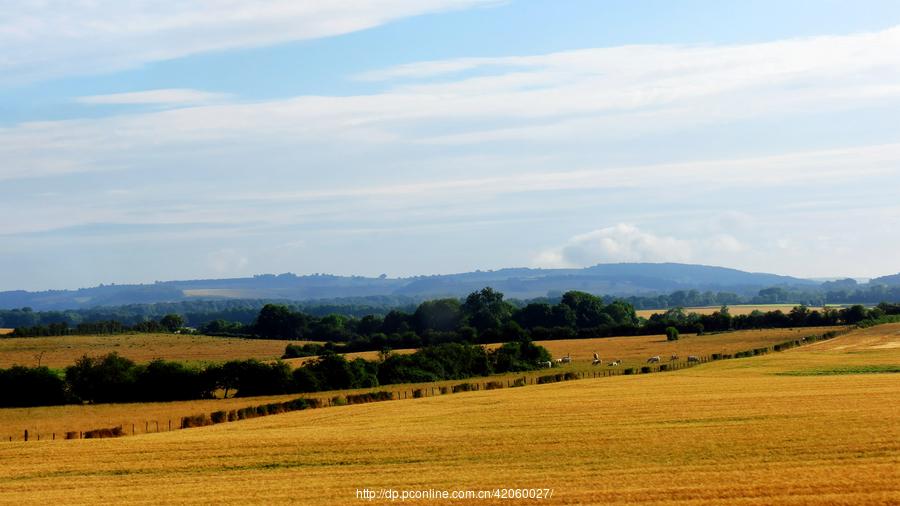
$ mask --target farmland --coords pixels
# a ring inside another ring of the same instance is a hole
[[[326,504],[354,502],[356,488],[390,487],[396,489],[490,489],[498,487],[553,487],[553,503],[668,504],[740,503],[745,504],[894,504],[900,501],[900,382],[895,374],[800,376],[778,374],[798,370],[900,363],[900,324],[862,330],[828,341],[765,356],[717,362],[671,373],[615,377],[382,403],[311,410],[196,429],[115,439],[0,444],[0,500],[18,503],[177,502],[191,503],[260,501]],[[477,504],[509,503],[486,500]]]
[[[736,305],[728,306],[729,313],[734,316],[743,315],[747,315],[755,311],[765,312],[778,310],[787,313],[799,304],[758,304],[756,305]],[[685,313],[695,313],[705,315],[709,315],[721,309],[721,306],[707,306],[705,307],[689,307],[683,308]],[[666,313],[664,309],[646,309],[644,310],[637,310],[636,313],[639,317],[648,318],[654,314]],[[832,307],[841,307],[839,306],[829,306]]]
[[[25,428],[35,437],[41,434],[44,438],[69,431],[80,431],[122,425],[130,435],[132,425],[136,433],[155,432],[158,427],[168,428],[169,420],[177,427],[180,417],[220,410],[238,409],[253,405],[297,398],[297,394],[284,396],[188,401],[163,403],[76,405],[28,408],[10,408],[0,410],[0,441],[8,438],[21,439]],[[620,373],[624,368],[643,366],[648,356],[679,354],[681,364],[690,353],[702,356],[720,352],[731,353],[823,333],[835,329],[832,327],[798,329],[775,329],[743,331],[698,336],[685,334],[679,341],[667,342],[664,336],[629,336],[576,340],[543,341],[538,343],[548,348],[556,358],[569,353],[575,362],[555,371],[570,371]],[[427,384],[407,384],[383,386],[376,389],[410,393],[412,389],[455,385],[464,381],[456,380]],[[590,365],[595,350],[606,360],[617,358],[623,362],[613,369],[605,365],[599,368]],[[521,377],[532,378],[549,372],[545,370],[526,373],[500,375],[490,379],[502,382]],[[377,359],[378,352],[347,353],[348,358]],[[207,338],[205,356],[209,356],[220,338]],[[315,357],[286,360],[294,368]],[[328,398],[344,392],[320,392],[313,397]],[[77,336],[61,338],[23,338],[26,342],[42,339],[73,339]],[[99,353],[115,350],[101,347],[94,350]],[[247,345],[267,342],[246,340]],[[415,350],[398,350],[397,353],[409,353]],[[178,336],[162,335],[159,337],[171,339]],[[192,357],[200,356],[195,349]],[[285,341],[273,341],[276,346]]]
[[[109,335],[80,335],[52,337],[0,338],[0,367],[8,367],[12,365],[36,365],[39,356],[42,365],[61,368],[70,365],[83,355],[99,355],[115,351],[121,355],[137,362],[147,362],[157,358],[186,362],[213,362],[237,359],[256,358],[262,360],[274,360],[282,355],[286,345],[291,341],[215,337],[195,335],[137,333]]]

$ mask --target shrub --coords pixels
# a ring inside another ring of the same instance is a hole
[[[666,331],[667,341],[675,341],[679,339],[679,332],[677,328],[672,326],[666,328],[665,333]]]
[[[573,372],[566,372],[563,379],[567,381],[570,380],[575,380],[579,379],[579,377],[577,373]]]
[[[472,390],[473,390],[472,385],[468,383],[461,383],[463,384],[454,385],[452,388],[452,392],[455,393],[462,392],[466,392]]]
[[[182,417],[181,422],[181,428],[184,429],[194,427],[200,427],[212,424],[212,422],[207,416],[206,414],[197,414],[199,415],[188,416]]]
[[[31,368],[19,366],[14,366],[7,370],[0,369],[0,407],[23,407],[64,404],[67,400],[64,382],[58,375],[46,367],[39,367]]]
[[[353,404],[375,402],[391,400],[393,399],[393,394],[388,391],[379,391],[375,392],[371,392],[359,394],[355,394],[346,396],[347,404]]]
[[[266,416],[270,413],[268,413],[267,405],[260,405],[256,406],[255,411],[257,416]]]
[[[492,382],[487,382],[485,385],[485,390],[490,390],[503,388],[504,386],[502,382],[496,381],[490,381]]]
[[[336,396],[331,399],[331,405],[334,406],[342,406],[347,405],[347,399],[344,397],[340,396]]]
[[[69,431],[65,433],[65,439],[78,439],[79,437],[79,432],[77,431]]]
[[[82,437],[86,439],[97,438],[103,438],[120,437],[124,435],[124,430],[123,432],[122,426],[115,426],[117,427],[96,429],[84,432]]]
[[[293,411],[301,410],[306,409],[310,406],[309,400],[302,398],[298,398],[287,402],[288,410]]]
[[[623,370],[623,374],[626,375],[631,375],[635,373],[635,369],[633,368],[627,368]]]
[[[526,385],[526,379],[524,378],[519,378],[515,380],[514,380],[510,387],[522,387]]]
[[[640,370],[641,373],[644,374],[650,373],[652,372],[652,368],[649,366],[642,366]]]
[[[659,371],[662,372],[668,371],[669,369],[669,365],[667,364],[661,364],[659,367]]]
[[[245,407],[247,408],[242,408],[237,411],[237,419],[240,420],[246,419],[253,418],[257,416],[257,412],[256,408],[250,407]]]
[[[451,393],[451,388],[447,386],[441,386],[440,389],[441,394],[444,395]]]
[[[713,353],[711,356],[711,360],[715,361],[716,360],[721,360],[723,357],[721,353]]]
[[[557,382],[564,381],[568,379],[574,379],[578,377],[574,373],[568,372],[570,373],[561,374],[563,373],[540,376],[536,379],[536,384],[541,384]],[[571,375],[575,376],[572,378],[568,377]]]
[[[223,423],[223,422],[227,421],[227,415],[225,411],[215,411],[215,412],[211,413],[210,418],[213,424]]]
[[[231,422],[237,420],[237,411],[235,410],[230,410],[227,415],[227,421]]]
[[[420,398],[424,396],[424,390],[422,389],[416,389],[412,391],[413,397],[414,398]]]

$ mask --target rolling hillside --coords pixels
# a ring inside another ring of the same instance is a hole
[[[624,263],[620,264],[604,264],[582,269],[539,269],[517,268],[443,275],[421,276],[402,278],[318,275],[299,276],[289,273],[278,275],[260,275],[249,278],[215,279],[159,282],[141,285],[105,285],[74,290],[56,290],[36,292],[18,291],[0,292],[0,309],[31,307],[36,310],[72,309],[115,305],[207,299],[262,299],[305,300],[329,298],[389,295],[418,298],[459,297],[489,285],[513,298],[534,298],[575,289],[599,294],[625,295],[695,289],[700,290],[727,291],[742,294],[755,294],[759,289],[773,286],[814,287],[819,284],[815,281],[763,273],[751,273],[729,268],[669,263]]]

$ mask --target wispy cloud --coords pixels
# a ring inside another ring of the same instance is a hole
[[[78,97],[76,101],[83,104],[94,105],[195,105],[221,101],[231,98],[231,94],[209,92],[200,90],[188,89],[157,89],[150,90]]]
[[[367,161],[382,160],[395,165],[415,150],[430,154],[467,149],[495,157],[519,162],[515,153],[552,158],[564,153],[595,160],[603,150],[601,144],[676,133],[685,129],[764,118],[769,120],[900,104],[900,30],[899,26],[882,32],[731,46],[627,46],[526,57],[429,62],[389,70],[381,77],[395,79],[392,90],[364,96],[307,96],[250,103],[191,103],[213,99],[215,95],[200,90],[157,90],[84,98],[89,103],[182,103],[179,109],[92,119],[31,123],[0,129],[0,179],[135,167],[149,153],[154,157],[178,156],[182,151],[161,152],[159,148],[201,146],[213,157],[252,158],[262,147],[300,154],[334,152],[338,159],[330,163],[347,166],[347,145]],[[483,75],[467,75],[435,82],[410,82],[405,76],[431,75],[445,67],[491,70]],[[425,2],[435,8],[447,2]],[[115,132],[115,143],[109,143],[110,133]]]
[[[496,265],[527,263],[545,252],[545,263],[565,265],[608,258],[660,258],[658,251],[691,252],[690,260],[710,258],[717,263],[760,269],[787,258],[800,274],[823,273],[836,263],[866,256],[868,269],[886,270],[898,241],[882,232],[900,223],[891,192],[900,182],[900,138],[895,127],[900,104],[900,27],[879,32],[726,46],[625,46],[512,58],[480,58],[417,63],[363,76],[384,81],[385,91],[359,96],[307,96],[251,102],[212,101],[203,90],[146,90],[93,98],[93,103],[136,103],[179,107],[151,107],[113,116],[25,123],[0,128],[0,216],[0,232],[14,239],[28,232],[96,223],[199,224],[244,227],[260,234],[244,243],[293,240],[315,245],[308,254],[330,256],[362,249],[357,241],[323,246],[323,234],[436,230],[455,225],[453,245],[439,249],[439,232],[433,232],[433,256],[460,249],[498,251]],[[815,248],[850,247],[816,239],[834,228],[848,233],[847,245],[867,244],[865,254],[816,257]],[[787,240],[799,245],[787,256],[780,250],[762,254],[753,246]],[[531,242],[526,249],[501,235],[513,227]],[[486,224],[478,237],[455,241],[471,223]],[[733,224],[725,227],[690,228],[719,216]],[[248,253],[255,267],[269,253]],[[746,215],[753,216],[757,229],[740,223]],[[38,192],[55,192],[53,197],[28,198]],[[848,121],[827,129],[833,117]],[[0,241],[2,248],[22,241]]]
[[[4,3],[0,19],[0,84],[17,84],[62,76],[114,71],[139,66],[149,62],[171,59],[209,51],[263,46],[285,42],[333,36],[374,27],[401,18],[429,13],[495,3],[495,0],[351,0],[332,2],[281,0],[261,2],[249,0],[191,0],[178,2],[97,0],[58,0],[40,1],[27,0]]]

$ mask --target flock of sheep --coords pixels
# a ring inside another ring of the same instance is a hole
[[[556,367],[565,364],[573,363],[573,360],[569,354],[555,360]],[[594,352],[593,357],[592,365],[598,366],[603,364],[603,360],[599,357],[598,353]],[[686,358],[688,363],[697,363],[701,362],[699,357],[695,355],[690,355]],[[662,358],[658,355],[648,358],[646,363],[660,363]],[[619,366],[623,362],[619,359],[616,359],[606,362],[609,367]],[[550,361],[546,361],[539,364],[545,367],[549,368],[554,366],[554,363]],[[672,354],[669,360],[673,362],[679,359],[678,354]]]

